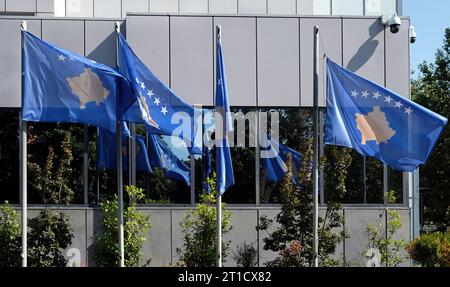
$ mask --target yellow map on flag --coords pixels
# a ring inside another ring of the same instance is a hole
[[[85,68],[83,72],[79,76],[75,77],[70,77],[66,78],[67,81],[73,93],[79,97],[80,103],[80,109],[85,109],[88,102],[94,102],[99,105],[110,95],[110,91],[103,87],[103,83],[100,79],[98,75],[88,68]]]
[[[390,127],[384,112],[382,112],[379,106],[374,106],[372,112],[370,112],[366,115],[358,114],[360,113],[355,114],[356,118],[357,127],[362,135],[361,144],[365,145],[367,141],[376,141],[377,145],[383,142],[387,143],[388,140],[394,136],[396,132]]]

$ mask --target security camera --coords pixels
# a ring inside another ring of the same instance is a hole
[[[397,13],[395,13],[390,16],[382,16],[381,20],[384,25],[389,25],[391,33],[395,33],[394,34],[399,32],[401,24],[401,20],[398,16]]]
[[[414,26],[410,26],[409,31],[410,43],[415,43],[416,41],[417,36],[415,31]]]

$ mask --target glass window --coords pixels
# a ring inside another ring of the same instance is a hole
[[[269,0],[268,3],[268,13],[271,14],[286,14],[295,15],[296,13],[296,0]]]
[[[178,0],[151,0],[150,3],[150,12],[173,13],[177,13],[178,11]]]
[[[363,0],[333,0],[332,3],[332,14],[335,15],[363,15]]]
[[[239,0],[238,3],[238,13],[243,14],[266,14],[267,12],[267,6],[266,8],[267,1],[265,0]]]
[[[180,13],[207,13],[208,11],[208,0],[184,0],[179,2],[179,9]]]
[[[67,0],[66,3],[66,16],[69,17],[93,17],[93,0]]]
[[[0,120],[2,124],[0,126],[0,139],[1,137],[0,146],[0,184],[1,188],[0,197],[0,204],[7,200],[11,203],[19,203],[19,144],[18,140],[19,118],[19,110],[2,108],[0,111]]]
[[[106,18],[110,17],[113,18],[117,18],[121,17],[121,0],[95,0],[94,3],[94,17],[102,17]]]
[[[330,0],[297,0],[297,14],[304,15],[330,15],[331,13]]]
[[[212,13],[225,13],[236,14],[237,12],[237,4],[238,0],[210,0],[209,5],[209,12]]]
[[[365,0],[365,15],[373,15],[377,16],[382,15],[390,15],[396,12],[396,0]]]

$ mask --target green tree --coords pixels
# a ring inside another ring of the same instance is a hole
[[[420,170],[420,176],[421,194],[424,206],[423,213],[423,221],[432,221],[440,226],[440,229],[444,230],[450,226],[450,208],[450,194],[447,189],[450,184],[450,169],[448,169],[448,162],[450,162],[450,130],[447,126],[443,131],[442,135],[428,161]],[[450,119],[450,28],[446,28],[443,47],[436,52],[434,63],[429,63],[425,62],[419,65],[419,74],[416,80],[412,80],[412,96],[415,101],[424,106]]]
[[[2,205],[0,207],[0,267],[17,267],[21,266],[21,227],[19,215],[17,213],[7,201]]]
[[[407,251],[412,259],[418,262],[424,267],[450,267],[450,232],[436,232],[434,233],[426,234],[422,235],[409,243],[407,247]]]
[[[217,266],[216,245],[217,247],[216,236],[216,199],[217,191],[215,173],[208,180],[211,190],[210,194],[203,192],[200,196],[200,202],[196,204],[196,208],[191,210],[190,214],[186,215],[181,224],[182,230],[184,234],[184,239],[183,248],[177,248],[177,252],[180,258],[179,265],[189,267],[212,267]],[[231,230],[230,211],[223,210],[222,215],[222,234],[225,235]],[[222,240],[222,260],[225,262],[229,252],[229,247],[230,241]],[[222,202],[222,209],[226,207]]]
[[[125,262],[125,266],[130,267],[136,267],[141,263],[142,255],[141,250],[147,234],[151,227],[150,221],[150,217],[141,212],[136,210],[137,203],[145,198],[142,189],[131,186],[125,186],[125,192],[129,198],[129,202],[124,211]],[[101,221],[102,230],[93,236],[93,253],[95,260],[96,266],[110,267],[119,266],[120,256],[118,240],[119,236],[118,229],[119,224],[118,217],[118,199],[116,194],[112,200],[105,199],[100,203]],[[143,265],[149,265],[148,261]]]

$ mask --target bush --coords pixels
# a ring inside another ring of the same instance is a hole
[[[144,198],[143,190],[134,186],[125,186],[125,191],[129,198],[129,202],[128,206],[124,208],[124,212],[125,266],[130,267],[134,267],[139,266],[142,255],[141,250],[143,244],[147,233],[151,228],[150,217],[141,212],[136,210],[137,203]],[[93,252],[95,260],[97,266],[111,267],[115,266],[119,266],[120,257],[118,240],[119,236],[118,229],[119,224],[118,217],[118,198],[115,194],[113,200],[106,200],[100,203],[101,221],[102,231],[93,237]],[[146,265],[150,262],[146,262]]]
[[[241,246],[238,247],[236,253],[232,252],[234,253],[234,258],[238,267],[256,267],[257,265],[257,259],[258,253],[253,243],[252,244],[248,244],[244,242]]]
[[[180,257],[179,265],[189,267],[212,267],[217,266],[216,245],[216,197],[217,191],[215,181],[215,175],[214,172],[212,176],[208,181],[212,192],[208,194],[204,193],[200,195],[200,203],[196,204],[196,209],[192,210],[184,219],[181,225],[184,235],[184,250],[177,248],[177,252]],[[222,213],[222,234],[224,235],[231,230],[230,212],[225,210]],[[222,241],[222,259],[224,263],[228,255],[230,241]],[[225,206],[222,202],[222,209]]]
[[[407,247],[407,251],[412,259],[418,262],[424,267],[450,267],[450,232],[443,233],[441,232],[437,232],[435,233],[425,234],[410,242]]]
[[[19,215],[17,213],[7,201],[0,208],[0,267],[17,267],[21,266],[21,227]]]

